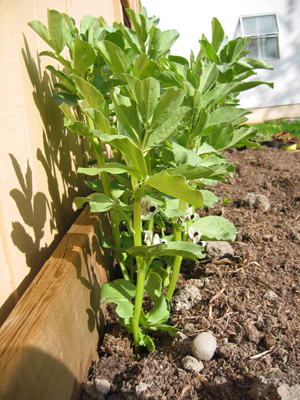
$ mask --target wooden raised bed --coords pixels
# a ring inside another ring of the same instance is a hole
[[[107,238],[111,235],[108,220],[90,213],[87,207],[77,219],[50,258],[45,264],[16,306],[0,330],[0,399],[11,400],[71,400],[80,398],[80,384],[86,380],[91,360],[96,357],[97,343],[104,325],[104,308],[99,308],[100,300],[100,284],[111,279],[113,272],[113,259],[110,253],[105,253],[99,244],[98,233],[101,228]]]

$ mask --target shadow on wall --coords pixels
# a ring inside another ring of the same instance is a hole
[[[72,208],[73,199],[78,195],[85,196],[89,193],[84,181],[84,177],[76,174],[77,167],[86,166],[85,157],[86,142],[72,133],[68,135],[63,125],[63,116],[56,102],[52,100],[55,77],[50,77],[47,71],[41,73],[39,55],[36,62],[32,57],[25,37],[22,52],[23,58],[34,90],[32,95],[43,122],[43,132],[29,132],[29,139],[43,135],[43,149],[37,148],[36,157],[44,168],[37,177],[36,170],[32,171],[28,161],[26,173],[22,172],[18,161],[14,155],[10,154],[11,161],[16,175],[20,184],[21,190],[14,188],[10,193],[16,204],[24,223],[12,222],[12,228],[11,237],[14,244],[26,257],[26,263],[30,270],[28,274],[0,309],[0,327],[10,313],[12,308],[24,292],[44,263],[49,257],[78,214]],[[43,179],[46,173],[47,179],[48,193],[37,192],[33,194],[33,179],[36,183],[39,188],[39,180]],[[45,232],[51,232],[51,243],[41,247]],[[30,235],[28,231],[34,231]]]

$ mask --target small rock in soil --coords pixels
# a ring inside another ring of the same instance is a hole
[[[248,193],[244,196],[240,197],[237,201],[238,206],[245,206],[250,208],[254,207],[264,211],[268,211],[270,208],[270,203],[268,199],[265,195],[259,195],[252,193]]]
[[[222,241],[208,241],[207,244],[206,250],[207,254],[210,258],[215,258],[220,259],[222,258],[234,256],[234,251],[232,247],[228,242]]]
[[[300,385],[296,385],[290,386],[285,383],[280,382],[278,379],[273,379],[273,380],[263,376],[259,376],[255,381],[249,393],[253,400],[300,400]]]
[[[172,299],[171,298],[170,306],[172,311],[178,311],[182,309],[190,310],[197,302],[201,301],[202,297],[198,288],[194,286],[189,284],[185,284],[176,291]]]
[[[202,360],[210,360],[213,356],[215,352],[217,345],[216,339],[215,338],[211,333],[207,332],[203,332],[199,334],[198,334],[192,342],[191,345],[191,350],[193,354],[197,359]]]
[[[195,358],[191,356],[185,356],[182,360],[182,364],[185,369],[192,372],[199,373],[203,368],[204,370],[204,366],[202,362],[203,361],[199,361]]]
[[[269,290],[265,292],[264,297],[266,299],[270,301],[273,301],[277,299],[278,297],[278,296],[274,291],[270,290]]]
[[[97,378],[93,381],[89,381],[85,384],[83,385],[83,389],[87,395],[91,396],[94,399],[100,400],[104,400],[106,394],[110,391],[111,387],[111,385],[108,380],[104,379],[99,379]],[[83,395],[83,400],[84,400],[84,396]]]

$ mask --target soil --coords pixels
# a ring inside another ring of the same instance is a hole
[[[212,209],[203,209],[199,215],[221,215],[233,223],[238,230],[236,242],[230,243],[234,250],[234,256],[221,259],[206,258],[195,263],[187,260],[183,264],[178,284],[190,283],[195,279],[204,279],[205,284],[201,291],[202,299],[189,310],[182,309],[172,314],[169,324],[180,328],[182,333],[173,338],[162,332],[153,333],[156,349],[151,353],[134,357],[130,337],[118,324],[113,305],[108,308],[106,333],[99,351],[99,360],[91,366],[89,379],[101,378],[109,381],[111,388],[105,399],[175,399],[251,399],[249,392],[257,376],[263,376],[283,382],[290,386],[300,383],[300,317],[299,313],[300,299],[300,193],[299,177],[300,151],[286,151],[264,147],[263,151],[256,149],[241,150],[231,149],[223,152],[227,159],[235,165],[236,171],[233,178],[226,183],[218,182],[212,190],[222,200]],[[204,368],[200,373],[190,372],[184,369],[181,361],[186,354],[192,356],[190,345],[194,337],[202,331],[210,331],[217,339],[217,350],[212,359],[203,362]],[[266,196],[272,206],[267,212],[261,208],[242,206],[238,200],[249,192]]]

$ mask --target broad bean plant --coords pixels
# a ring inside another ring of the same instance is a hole
[[[49,65],[47,69],[56,77],[54,100],[60,103],[65,125],[69,131],[85,138],[90,144],[89,168],[79,168],[77,172],[96,178],[85,182],[92,191],[87,197],[79,197],[74,200],[78,209],[88,202],[93,213],[109,212],[112,229],[113,244],[100,233],[101,244],[114,250],[124,278],[102,284],[101,293],[102,301],[115,303],[120,323],[132,334],[136,353],[145,345],[150,352],[155,346],[149,332],[161,329],[174,336],[178,330],[167,324],[170,312],[170,302],[175,288],[183,257],[195,260],[202,259],[205,241],[223,240],[230,241],[235,239],[236,230],[230,222],[219,216],[199,217],[198,211],[204,207],[212,207],[219,200],[208,188],[216,182],[233,176],[234,168],[220,152],[231,146],[259,146],[249,141],[257,131],[246,124],[248,111],[237,106],[239,93],[261,84],[273,84],[257,81],[245,81],[258,68],[272,69],[270,64],[247,57],[249,38],[239,38],[229,41],[217,19],[212,20],[212,43],[202,36],[199,55],[191,54],[190,60],[170,54],[170,48],[180,34],[175,30],[160,31],[157,17],[149,18],[144,7],[140,14],[127,10],[134,30],[119,23],[108,26],[103,17],[85,16],[78,29],[72,17],[54,10],[48,10],[48,27],[37,21],[29,22],[30,27],[52,48],[39,54],[51,57],[61,64],[60,70]],[[142,308],[145,293],[150,297],[152,306],[147,312]],[[104,144],[112,148],[113,158],[103,158]]]

